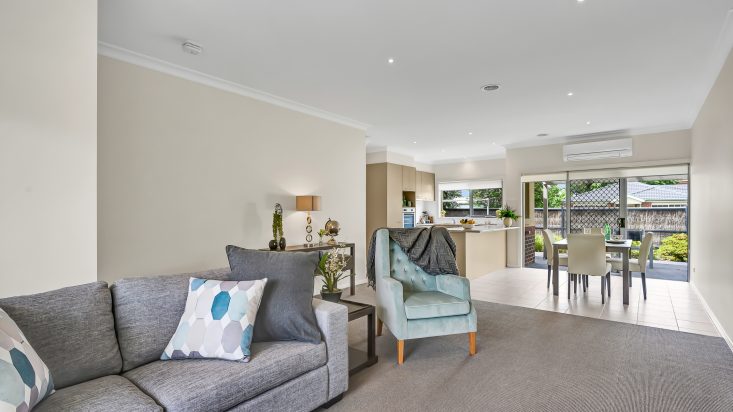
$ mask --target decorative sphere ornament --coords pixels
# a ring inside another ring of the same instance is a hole
[[[340,230],[340,224],[336,221],[329,218],[325,225],[325,230],[327,234],[331,236],[331,238],[328,242],[328,244],[332,245],[337,243],[334,237],[337,236]]]

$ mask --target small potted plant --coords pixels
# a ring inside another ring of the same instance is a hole
[[[341,253],[338,248],[333,248],[330,252],[324,253],[320,260],[318,267],[318,272],[315,276],[321,276],[323,284],[320,294],[323,300],[333,302],[337,302],[341,299],[342,290],[338,288],[338,281],[342,279],[345,275],[344,270],[347,265],[347,259],[345,254]]]
[[[323,237],[327,235],[327,231],[324,229],[320,229],[317,233],[319,237],[319,245],[323,244]]]
[[[514,221],[518,219],[519,217],[515,211],[511,208],[506,205],[504,207],[496,211],[497,218],[503,219],[504,227],[510,227],[513,225]]]

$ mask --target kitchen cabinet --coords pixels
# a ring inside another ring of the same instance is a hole
[[[402,170],[402,191],[417,192],[416,181],[416,168],[407,166],[401,166]]]
[[[433,173],[418,171],[416,175],[416,196],[417,200],[430,201],[435,201],[435,176]]]
[[[402,204],[404,196],[403,191],[404,184],[403,179],[403,165],[388,163],[378,163],[366,165],[366,221],[367,227],[366,240],[368,246],[373,231],[381,227],[402,227]]]

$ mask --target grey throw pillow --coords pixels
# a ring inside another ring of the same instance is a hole
[[[257,315],[253,338],[253,342],[292,340],[314,343],[319,343],[321,339],[312,306],[314,275],[319,259],[319,252],[277,252],[250,250],[230,245],[226,249],[232,273],[231,280],[246,281],[267,278],[267,283]]]

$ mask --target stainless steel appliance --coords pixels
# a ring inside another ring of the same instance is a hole
[[[403,216],[403,228],[414,228],[416,221],[416,213],[414,207],[404,207],[402,212]]]

